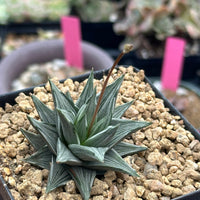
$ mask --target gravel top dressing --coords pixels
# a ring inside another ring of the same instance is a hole
[[[155,94],[149,84],[144,82],[144,71],[134,72],[132,67],[125,68],[120,66],[118,70],[114,70],[112,76],[109,80],[110,83],[121,75],[125,74],[124,80],[118,94],[117,105],[119,105],[134,100],[133,104],[125,113],[123,117],[128,119],[152,122],[150,126],[134,133],[124,141],[149,148],[148,150],[134,155],[125,157],[124,160],[137,171],[140,177],[133,177],[119,172],[107,171],[104,175],[100,175],[95,178],[91,192],[91,200],[98,200],[110,199],[121,200],[169,200],[182,195],[198,190],[200,187],[200,144],[189,131],[185,130],[183,121],[179,116],[175,116],[169,113],[169,108],[165,107],[162,99],[156,98]],[[16,104],[12,106],[6,103],[5,109],[0,108],[0,171],[12,194],[15,200],[66,200],[73,199],[77,200],[82,199],[75,185],[74,181],[69,181],[66,185],[46,194],[45,190],[47,184],[48,170],[42,170],[23,161],[23,158],[27,157],[33,153],[34,149],[24,137],[20,130],[22,127],[27,130],[31,131],[35,131],[27,119],[27,115],[38,119],[38,115],[34,107],[31,97],[21,93],[16,99]],[[83,90],[86,80],[81,83],[68,79],[63,83],[59,83],[58,79],[53,79],[53,81],[61,91],[65,92],[69,91],[74,101],[77,100],[80,93]],[[39,99],[51,108],[53,108],[53,102],[49,84],[44,87],[36,87],[33,92]],[[98,92],[100,92],[106,76],[101,80],[95,80],[94,83]]]

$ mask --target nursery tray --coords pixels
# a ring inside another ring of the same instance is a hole
[[[17,23],[11,23],[7,24],[6,29],[7,27],[7,33],[24,34],[30,34],[37,33],[38,29],[47,30],[60,30],[60,23],[56,21],[54,22],[50,22],[46,21],[48,22],[41,22],[35,23],[31,22]]]
[[[81,22],[81,25],[82,39],[97,45],[100,47],[107,49],[118,49],[119,45],[125,37],[116,34],[113,29],[113,23],[111,22]],[[57,31],[61,30],[60,23],[59,21],[55,22],[50,22],[46,21],[48,22],[32,23],[12,23],[5,25],[0,26],[0,32],[2,32],[2,36],[6,38],[6,35],[10,33],[17,34],[37,34],[39,29],[46,30],[57,30]]]
[[[163,62],[163,58],[153,58],[143,59],[138,57],[135,52],[132,52],[128,54],[124,55],[120,62],[121,63],[124,65],[132,65],[138,68],[138,69],[142,69],[145,71],[145,75],[148,77],[157,77],[161,75],[162,64]],[[182,80],[184,80],[192,82],[195,84],[200,86],[200,75],[197,74],[198,70],[200,70],[200,55],[196,55],[192,56],[189,56],[185,57],[182,75]],[[115,49],[108,49],[107,52],[115,59],[116,59],[120,52],[119,50]]]
[[[169,108],[171,113],[174,115],[179,115],[184,122],[185,126],[185,128],[193,134],[196,139],[200,140],[200,134],[176,108],[165,98],[161,92],[156,89],[156,88],[146,76],[145,78],[145,82],[149,83],[155,93],[157,98],[163,99],[165,106]],[[15,99],[19,94],[21,92],[28,94],[33,93],[33,89],[34,87],[30,88],[29,88],[22,90],[1,95],[0,96],[0,107],[5,107],[5,103],[15,104]],[[8,188],[0,174],[0,200],[14,200]],[[199,200],[200,198],[200,189],[196,191],[173,199],[174,200]],[[105,75],[108,73],[108,69],[106,70],[96,71],[95,70],[94,75],[96,79],[100,79]],[[89,73],[80,76],[74,77],[71,80],[81,82],[87,78],[89,77]],[[139,70],[135,68],[136,73]],[[64,80],[60,81],[63,82]]]

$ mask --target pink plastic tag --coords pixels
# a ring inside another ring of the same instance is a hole
[[[176,91],[179,85],[182,73],[184,58],[184,50],[186,42],[185,40],[180,38],[174,37],[169,37],[166,41],[166,43],[164,57],[162,69],[161,80],[163,90],[164,89],[168,89],[174,91]]]
[[[83,69],[83,58],[81,44],[81,29],[80,22],[79,18],[70,16],[71,17],[65,16],[61,18],[61,24],[62,30],[64,37],[64,50],[65,58],[68,64],[78,68],[79,69]]]

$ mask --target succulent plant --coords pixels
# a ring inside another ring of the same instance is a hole
[[[122,20],[117,22],[114,26],[114,30],[119,34],[126,35],[126,39],[125,43],[129,41],[133,43],[136,50],[142,45],[147,48],[147,46],[151,45],[152,41],[150,37],[162,42],[169,36],[177,36],[187,38],[189,45],[193,48],[190,52],[194,51],[198,52],[196,45],[197,41],[190,41],[192,40],[196,40],[200,38],[200,16],[199,11],[200,7],[199,0],[184,1],[170,0],[158,0],[154,1],[140,0],[129,0],[126,7],[124,11],[124,16]],[[157,49],[158,44],[155,44]],[[144,42],[145,39],[149,41]]]
[[[95,177],[98,172],[102,172],[108,170],[112,170],[128,174],[132,176],[138,176],[136,171],[124,161],[122,157],[131,154],[146,150],[146,147],[135,145],[121,141],[129,135],[136,131],[149,125],[151,122],[141,121],[135,121],[121,118],[123,114],[131,105],[132,101],[119,106],[115,107],[116,100],[118,92],[123,80],[123,75],[117,79],[111,84],[107,86],[108,80],[118,60],[128,51],[124,50],[120,55],[113,65],[106,79],[100,94],[97,94],[96,90],[93,86],[94,75],[92,71],[82,92],[76,102],[73,101],[69,92],[63,93],[56,87],[52,81],[49,81],[54,102],[55,109],[52,110],[39,100],[36,96],[32,95],[32,99],[34,103],[41,120],[37,120],[28,116],[28,118],[33,127],[37,130],[38,134],[22,129],[22,132],[32,145],[36,151],[29,157],[24,160],[34,165],[50,170],[49,173],[46,191],[47,193],[64,184],[72,178],[75,182],[82,196],[86,200],[90,198],[90,191]]]
[[[77,1],[71,0],[71,6],[73,11],[75,15],[78,15],[81,19],[82,21],[91,22],[97,22],[108,21],[112,20],[112,16],[115,15],[117,4],[116,2],[112,2],[107,0],[102,1],[84,0],[75,0]]]
[[[7,9],[6,12],[8,16],[7,18],[7,22],[20,22],[29,21],[38,22],[46,20],[59,20],[61,16],[66,15],[70,13],[70,9],[69,0],[54,0],[50,1],[42,0],[6,0],[5,3]],[[1,22],[1,17],[0,20]]]

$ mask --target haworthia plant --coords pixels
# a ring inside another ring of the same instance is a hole
[[[101,101],[99,101],[100,95],[96,94],[96,90],[93,86],[94,75],[92,70],[85,87],[76,103],[74,103],[69,93],[64,94],[56,87],[52,81],[49,80],[53,97],[55,107],[52,111],[34,95],[32,97],[34,103],[40,117],[40,121],[29,117],[28,118],[33,127],[37,130],[38,134],[22,129],[22,132],[33,146],[36,152],[25,160],[25,161],[42,168],[50,169],[46,191],[49,192],[60,186],[65,185],[68,180],[73,179],[84,200],[90,199],[90,191],[95,177],[98,171],[114,170],[115,171],[126,173],[132,176],[138,176],[137,172],[123,160],[122,156],[133,154],[144,150],[147,148],[123,142],[122,140],[134,132],[149,125],[151,122],[140,121],[136,121],[125,119],[120,119],[124,112],[131,106],[132,102],[116,107],[115,105],[118,92],[123,80],[122,76],[106,87],[103,95]],[[97,107],[98,101],[99,103],[96,115],[94,114]]]

